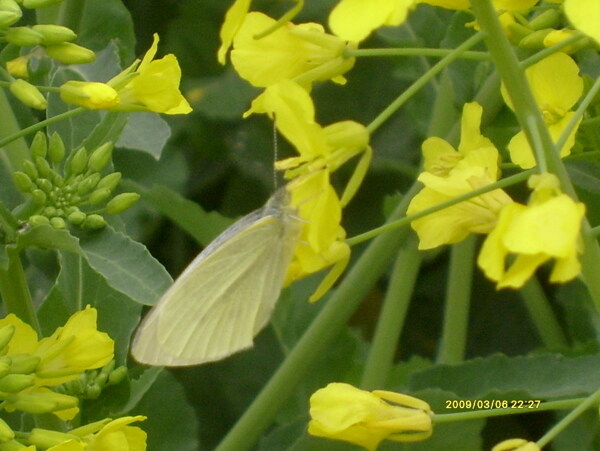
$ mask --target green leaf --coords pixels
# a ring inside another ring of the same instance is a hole
[[[129,113],[118,113],[110,112],[105,115],[101,121],[94,129],[88,137],[84,140],[83,145],[86,149],[91,150],[95,149],[109,141],[116,142],[119,138],[129,119]]]
[[[187,232],[199,243],[205,246],[207,245],[226,228],[233,223],[232,219],[226,218],[215,212],[207,212],[201,208],[198,204],[186,199],[173,190],[165,186],[155,185],[150,189],[141,191],[142,198],[156,208],[164,215],[170,219]]]
[[[201,449],[198,440],[198,425],[194,410],[187,401],[185,392],[176,378],[169,371],[163,371],[158,374],[156,381],[131,413],[144,415],[148,417],[146,421],[138,425],[148,433],[148,449],[154,451],[197,451]]]
[[[79,240],[78,238],[70,234],[68,230],[59,230],[47,225],[40,225],[32,227],[17,235],[17,245],[20,250],[29,247],[38,247],[50,249],[58,249],[70,252],[80,253]]]
[[[138,378],[131,380],[130,385],[131,388],[128,402],[123,407],[119,414],[124,415],[129,414],[138,404],[153,386],[157,379],[165,369],[162,367],[148,367],[140,374]]]
[[[60,252],[60,272],[54,285],[38,311],[44,334],[49,335],[58,327],[63,325],[74,312],[81,310],[88,304],[98,309],[98,329],[107,333],[115,342],[115,358],[118,364],[126,364],[128,356],[130,339],[140,320],[142,306],[108,285],[106,280],[88,265],[87,261],[82,256],[71,253]]]
[[[172,279],[165,269],[155,258],[151,256],[146,247],[123,234],[116,231],[109,226],[101,231],[86,236],[80,239],[80,244],[90,266],[104,277],[111,287],[121,292],[136,302],[146,305],[153,305],[172,283]]]
[[[512,357],[500,354],[496,354],[489,357],[474,359],[459,365],[441,365],[412,375],[410,382],[410,390],[416,390],[435,387],[452,392],[465,399],[475,399],[480,398],[493,391],[500,392],[507,392],[519,390],[527,392],[533,398],[547,399],[561,397],[575,397],[587,394],[597,390],[600,377],[600,354],[571,358],[558,354],[547,354]]]
[[[146,152],[153,156],[157,161],[160,158],[162,150],[171,135],[170,127],[160,115],[156,113],[146,112],[142,112],[130,115],[122,134],[117,142],[116,146]]]

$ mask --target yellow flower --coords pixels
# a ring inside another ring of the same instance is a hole
[[[115,111],[149,111],[167,114],[187,114],[192,111],[190,106],[179,90],[179,85],[181,77],[181,71],[177,59],[172,53],[160,59],[154,60],[159,40],[158,34],[154,34],[154,40],[152,46],[146,53],[141,61],[137,60],[127,69],[107,83],[117,90],[121,102],[110,110]]]
[[[236,0],[234,4],[229,9],[227,12],[222,26],[220,32],[221,45],[218,50],[218,60],[220,64],[225,64],[227,51],[228,51],[232,44],[234,37],[242,24],[246,15],[248,12],[251,0]]]
[[[285,79],[295,80],[304,86],[308,86],[315,81],[331,80],[342,85],[346,79],[341,75],[353,67],[355,58],[345,58],[343,54],[347,46],[346,42],[335,36],[325,33],[322,26],[316,23],[294,24],[289,22],[263,38],[255,39],[255,35],[271,27],[276,21],[261,13],[251,11],[245,18],[233,39],[233,49],[231,53],[231,61],[238,74],[253,85],[259,87],[266,87]]]
[[[442,7],[447,9],[458,10],[465,10],[470,8],[470,0],[421,0],[420,3],[425,3],[434,6]]]
[[[286,170],[286,178],[292,178],[327,167],[329,172],[333,172],[352,157],[362,153],[362,156],[342,198],[342,205],[346,205],[361,184],[371,159],[371,150],[369,146],[369,134],[364,126],[354,121],[342,121],[322,128],[315,120],[315,109],[309,93],[294,81],[283,80],[278,83],[267,87],[264,92],[253,101],[252,106],[246,114],[255,113],[266,113],[274,120],[279,132],[291,142],[300,155],[276,162],[277,170]]]
[[[382,26],[396,26],[401,24],[406,20],[409,10],[413,8],[418,0],[341,0],[332,11],[329,17],[329,25],[334,34],[347,41],[358,42],[369,36],[372,31]]]
[[[540,451],[539,447],[536,443],[532,442],[522,439],[516,438],[518,439],[511,439],[505,440],[495,445],[492,449],[492,451]]]
[[[581,31],[596,41],[596,43],[600,44],[600,28],[598,25],[600,22],[600,2],[597,0],[564,0],[564,11],[569,20],[575,28]]]
[[[528,206],[515,203],[508,205],[501,211],[497,226],[486,238],[478,258],[478,263],[485,273],[487,277],[497,282],[497,288],[519,288],[527,281],[539,266],[550,260],[555,261],[549,281],[559,283],[566,282],[576,277],[580,271],[578,256],[580,252],[580,228],[585,209],[584,204],[574,202],[570,197],[560,192],[559,183],[555,176],[550,174],[531,176],[529,184],[534,190]],[[507,256],[511,262],[510,267],[506,269]]]
[[[422,145],[424,160],[424,170],[435,175],[445,176],[457,166],[476,166],[484,168],[491,180],[496,181],[499,176],[499,169],[498,165],[499,157],[498,151],[489,139],[480,134],[482,107],[476,102],[464,104],[461,125],[461,140],[457,151],[446,141],[437,137],[428,138]]]
[[[116,107],[120,102],[119,95],[116,90],[107,84],[98,82],[92,82],[76,81],[72,80],[67,82],[60,86],[60,96],[63,102],[74,105],[81,106],[88,109],[108,109]]]
[[[96,451],[144,451],[146,447],[147,434],[140,428],[136,426],[130,426],[131,423],[146,420],[145,416],[137,415],[139,416],[129,416],[116,419],[107,423],[98,421],[98,425],[103,424],[100,430],[91,434],[82,435],[82,439],[87,445],[85,449]],[[76,435],[89,432],[89,428],[84,426],[69,432]]]
[[[310,399],[310,419],[308,431],[311,435],[349,442],[363,447],[368,450],[375,450],[384,439],[402,442],[424,440],[432,434],[431,409],[426,402],[409,396],[392,392],[376,390],[372,392],[365,391],[344,383],[331,383],[325,387],[315,392]],[[387,401],[397,405],[390,405]]]
[[[341,225],[341,207],[339,199],[335,191],[329,182],[329,172],[324,169],[296,178],[288,184],[287,188],[291,195],[291,204],[298,209],[298,216],[305,222],[289,268],[286,279],[286,284],[332,265],[332,269],[308,301],[313,302],[317,300],[328,291],[347,265],[350,255],[350,247],[344,242],[345,232]]]
[[[570,110],[581,96],[583,92],[583,80],[578,74],[579,68],[573,59],[564,53],[555,53],[526,69],[525,73],[537,103],[542,112],[544,120],[555,144],[575,113]],[[533,152],[522,130],[510,140],[508,147],[512,161],[524,169],[533,168],[536,164]],[[560,152],[561,157],[568,156],[575,141],[576,126]],[[503,97],[508,106],[514,108],[503,86],[502,93]]]
[[[411,224],[412,228],[416,231],[419,237],[419,249],[430,249],[446,244],[452,244],[462,241],[471,233],[489,233],[497,223],[501,208],[513,201],[503,190],[497,189],[470,199],[415,220]],[[412,215],[436,205],[495,182],[489,176],[485,168],[474,166],[469,166],[462,168],[456,168],[446,177],[437,176],[424,171],[418,178],[425,186],[412,200],[407,210],[407,215]]]
[[[97,313],[96,309],[87,306],[84,310],[77,312],[70,317],[65,326],[59,328],[49,337],[40,340],[34,354],[41,359],[36,371],[42,385],[57,385],[75,379],[85,370],[99,368],[105,365],[114,357],[114,341],[105,333],[100,332],[96,329]]]

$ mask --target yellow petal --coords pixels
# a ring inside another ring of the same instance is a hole
[[[566,15],[575,28],[583,32],[600,44],[600,28],[598,25],[600,22],[600,2],[597,0],[565,0],[564,5],[564,10]]]

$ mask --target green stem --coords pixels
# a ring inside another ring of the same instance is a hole
[[[362,388],[369,390],[385,387],[386,381],[390,370],[393,364],[394,356],[401,333],[412,294],[421,263],[421,255],[417,248],[417,240],[412,235],[399,252],[395,261],[387,290],[379,316],[376,329],[360,384]]]
[[[450,55],[454,50],[450,49],[413,48],[412,48],[375,48],[371,49],[348,49],[344,52],[344,56],[349,57],[355,57],[408,56],[442,57]],[[482,61],[489,61],[490,57],[487,52],[475,51],[465,51],[457,57],[457,58]]]
[[[4,138],[0,139],[0,148],[18,139],[42,129],[48,126],[66,119],[88,111],[82,107],[78,107],[45,120],[39,122],[12,134]]]
[[[444,317],[444,327],[436,361],[440,363],[452,364],[463,361],[465,354],[470,302],[471,298],[471,286],[473,274],[473,266],[475,252],[476,236],[472,235],[463,241],[452,246],[450,260],[450,269],[446,297],[446,307]]]
[[[356,262],[291,352],[250,406],[217,448],[218,451],[241,451],[251,448],[266,428],[270,425],[280,409],[294,392],[297,386],[311,369],[315,360],[323,355],[323,351],[338,334],[371,288],[387,268],[389,262],[402,243],[409,231],[405,228],[379,237],[372,242]],[[405,214],[409,202],[419,189],[416,183],[403,198],[390,217],[392,221]]]
[[[452,51],[418,79],[384,110],[366,127],[370,134],[371,134],[385,122],[390,117],[407,101],[419,90],[424,86],[453,61],[469,48],[477,44],[482,38],[481,33],[478,33],[468,39],[462,44]]]
[[[11,247],[7,247],[8,263],[8,268],[5,270],[0,267],[0,294],[7,312],[13,313],[36,330],[40,335],[41,329],[35,311],[22,264],[19,251]]]
[[[538,446],[541,448],[546,445],[569,425],[579,416],[585,411],[591,407],[598,404],[600,400],[600,390],[599,389],[582,402],[572,411],[547,432],[544,436],[537,441]]]
[[[541,286],[538,280],[534,276],[521,288],[520,293],[530,316],[545,346],[550,349],[559,349],[567,346],[567,340],[557,319]]]
[[[482,187],[433,206],[414,214],[395,221],[389,222],[381,226],[359,235],[353,237],[346,240],[346,243],[352,246],[371,239],[382,234],[395,229],[403,227],[415,220],[439,211],[496,189],[500,189],[525,181],[533,172],[533,170],[528,170],[486,186]]]
[[[485,418],[499,416],[529,413],[537,413],[543,411],[566,409],[570,409],[581,404],[586,398],[579,398],[575,399],[571,399],[555,401],[540,403],[539,406],[530,408],[510,408],[486,409],[471,411],[467,411],[449,414],[435,414],[432,419],[435,424],[454,422]]]

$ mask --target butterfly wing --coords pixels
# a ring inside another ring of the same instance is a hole
[[[241,220],[251,222],[247,227],[236,224],[222,235],[192,262],[146,317],[136,336],[132,349],[133,357],[140,362],[154,365],[177,366],[198,364],[218,360],[236,352],[252,346],[254,337],[268,321],[278,298],[300,228],[297,221],[279,211],[280,214]]]

